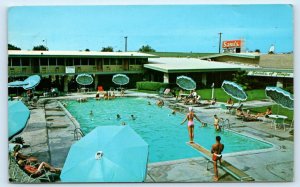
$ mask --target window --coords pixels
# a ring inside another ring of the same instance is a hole
[[[89,59],[89,65],[94,66],[96,65],[96,61],[95,63],[96,59]]]
[[[48,58],[40,58],[40,65],[43,66],[48,66]]]
[[[57,58],[57,65],[65,66],[64,65],[64,58]]]
[[[123,59],[116,59],[116,65],[122,65],[123,63],[122,64]]]
[[[49,66],[56,66],[56,58],[49,58]]]
[[[130,65],[135,65],[136,63],[136,59],[130,59],[129,63],[130,61]]]
[[[12,66],[21,66],[20,59],[21,58],[14,58],[13,56],[12,61]]]
[[[88,63],[89,59],[85,58],[82,58],[81,61],[81,65],[88,65]]]
[[[22,58],[22,66],[30,66],[30,58]]]
[[[79,58],[74,58],[74,65],[76,66],[80,66],[81,65],[80,62],[81,59]]]
[[[73,66],[73,59],[71,58],[67,58],[65,59],[66,65],[67,66]]]
[[[109,65],[110,63],[109,64],[110,59],[106,58],[104,60],[104,64],[102,65]]]

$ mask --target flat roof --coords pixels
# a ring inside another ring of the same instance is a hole
[[[131,57],[150,58],[154,58],[159,56],[144,53],[136,52],[108,52],[88,51],[41,51],[21,50],[8,50],[8,56],[12,57],[13,56],[33,56],[31,57],[38,56],[43,56],[52,57],[56,56],[69,57],[76,57],[80,56],[85,57]]]
[[[222,54],[218,54],[206,56],[199,58],[201,59],[216,58],[216,57],[225,56],[239,57],[242,58],[249,58],[254,59],[259,57],[260,55],[257,53],[220,53]]]
[[[238,64],[212,61],[197,59],[199,58],[181,58],[167,57],[163,57],[161,58],[157,58],[149,59],[149,64],[144,64],[144,67],[150,69],[158,71],[167,73],[194,72],[202,72],[223,71],[235,71],[243,69],[245,70],[248,69],[254,69],[258,67],[251,65]]]

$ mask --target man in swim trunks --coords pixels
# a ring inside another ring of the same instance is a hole
[[[219,164],[221,164],[221,162],[222,154],[221,154],[224,148],[224,144],[221,143],[220,140],[221,142],[221,138],[220,136],[216,136],[216,143],[212,145],[211,154],[212,152],[212,158],[214,166],[214,171],[215,175],[214,177],[214,181],[218,181],[219,177],[218,179],[218,173],[217,162],[219,159]]]
[[[193,109],[192,107],[189,107],[189,112],[186,116],[182,123],[180,125],[184,124],[188,119],[188,127],[187,125],[190,141],[188,142],[193,143],[194,143],[193,138],[194,140],[194,118],[196,118],[199,122],[203,124],[203,122],[194,114]]]

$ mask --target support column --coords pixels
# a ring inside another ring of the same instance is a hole
[[[69,83],[68,79],[68,75],[66,75],[62,78],[64,79],[63,82],[64,83],[63,90],[64,92],[68,92],[68,81]]]
[[[96,74],[94,77],[94,83],[95,87],[94,85],[96,92],[98,89],[98,79],[99,81],[98,76],[100,76]]]
[[[163,78],[163,83],[169,83],[169,74],[168,73],[164,73]]]
[[[202,73],[202,77],[201,82],[205,87],[207,84],[207,73]]]

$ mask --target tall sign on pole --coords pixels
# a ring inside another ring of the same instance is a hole
[[[127,36],[123,37],[125,38],[125,52],[127,52]]]
[[[222,33],[221,32],[217,34],[219,34],[219,55],[221,52],[221,37]]]

